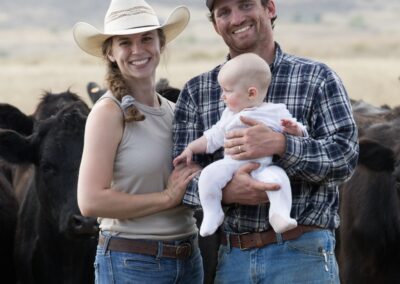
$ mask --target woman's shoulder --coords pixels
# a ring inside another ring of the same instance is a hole
[[[112,122],[113,121],[118,122],[123,121],[123,113],[120,106],[112,99],[110,98],[102,98],[104,99],[98,101],[93,107],[89,115],[88,120],[92,120],[101,122],[104,121]]]

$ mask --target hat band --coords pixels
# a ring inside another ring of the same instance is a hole
[[[136,26],[128,28],[127,30],[134,29],[139,29],[149,27],[153,27],[160,28],[160,26],[158,25],[145,25],[143,26]]]
[[[139,14],[148,14],[156,16],[153,10],[147,7],[143,6],[139,6],[137,7],[130,8],[128,9],[118,10],[113,12],[108,15],[107,16],[105,22],[107,24],[120,18]]]

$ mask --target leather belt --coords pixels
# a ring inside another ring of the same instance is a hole
[[[159,241],[140,240],[134,239],[118,238],[112,237],[108,243],[107,249],[113,251],[126,252],[143,254],[147,255],[158,256],[158,245]],[[180,259],[184,259],[190,257],[192,253],[192,245],[189,241],[185,242],[178,245],[175,245],[164,242],[162,244],[162,252],[161,257],[175,258]],[[99,241],[99,245],[104,246],[106,238],[100,234]]]
[[[263,247],[270,244],[277,243],[276,233],[272,229],[267,231],[261,232],[248,233],[240,234],[229,234],[229,238],[230,246],[244,250],[246,249],[259,248]],[[303,234],[307,232],[318,230],[322,230],[322,228],[315,226],[298,225],[297,227],[281,234],[283,241],[296,239]],[[221,244],[227,245],[227,234],[222,231]]]

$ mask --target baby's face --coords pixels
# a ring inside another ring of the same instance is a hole
[[[218,81],[222,90],[221,98],[229,109],[235,113],[252,106],[248,94],[247,90],[240,85],[234,82],[230,82],[227,80],[222,79]]]

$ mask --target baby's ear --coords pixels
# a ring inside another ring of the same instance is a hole
[[[256,87],[249,87],[248,91],[248,95],[250,99],[255,99],[258,95],[258,91]]]

